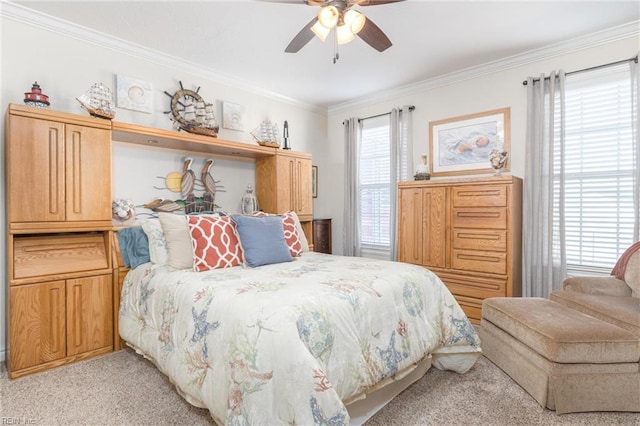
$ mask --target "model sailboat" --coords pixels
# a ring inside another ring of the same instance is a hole
[[[279,148],[280,144],[279,139],[280,141],[279,134],[277,124],[273,124],[268,120],[264,120],[257,128],[250,132],[251,136],[254,138],[259,145],[264,146]]]
[[[180,124],[181,129],[191,133],[204,135],[213,137],[217,137],[219,127],[216,122],[213,110],[213,104],[206,103],[202,101],[196,101],[198,102],[187,104],[185,107],[184,118],[190,123],[186,125]]]
[[[113,119],[115,115],[115,108],[112,94],[109,88],[100,83],[96,83],[84,93],[80,97],[76,98],[83,108],[89,112],[91,116],[107,119]]]

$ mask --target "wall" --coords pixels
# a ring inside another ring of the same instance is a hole
[[[343,121],[351,117],[365,117],[388,112],[394,107],[414,105],[413,123],[414,149],[412,164],[417,164],[421,161],[420,154],[429,152],[429,122],[469,114],[506,107],[511,108],[511,140],[510,157],[512,174],[524,178],[527,95],[527,88],[521,83],[529,76],[535,77],[553,70],[563,69],[568,72],[630,58],[637,54],[640,47],[638,23],[577,40],[519,57],[507,58],[503,61],[445,76],[410,87],[400,88],[383,96],[359,99],[330,109],[328,123],[328,148],[319,182],[319,193],[326,188],[333,188],[331,203],[317,205],[314,211],[315,217],[324,216],[333,218],[333,254],[342,254],[344,194],[344,146]]]
[[[287,119],[290,126],[291,145],[294,150],[314,153],[326,140],[326,111],[282,97],[227,86],[215,81],[210,70],[204,70],[152,52],[139,52],[137,47],[118,44],[102,36],[38,15],[31,16],[20,9],[18,18],[4,8],[0,22],[1,61],[0,72],[0,103],[4,115],[8,103],[22,104],[25,92],[30,91],[33,82],[38,81],[44,93],[51,97],[52,109],[86,115],[75,98],[96,82],[102,82],[115,91],[115,75],[119,74],[152,82],[154,94],[153,113],[149,114],[122,109],[117,110],[115,120],[160,128],[171,129],[171,124],[165,112],[169,109],[169,98],[162,91],[174,92],[178,87],[180,79],[186,88],[194,89],[201,85],[200,93],[206,101],[217,103],[216,116],[220,122],[222,100],[245,106],[245,132],[221,129],[219,138],[255,144],[248,132],[266,118],[281,125]],[[163,187],[163,178],[168,172],[182,170],[182,159],[188,155],[194,158],[193,170],[198,176],[206,157],[178,151],[133,146],[115,141],[113,151],[113,198],[131,198],[136,205],[147,203],[157,197],[176,199],[180,195],[153,187]],[[249,182],[255,187],[255,167],[252,161],[226,157],[217,159],[211,173],[227,190],[217,194],[216,203],[231,212],[239,211],[241,198]],[[5,164],[4,120],[0,120],[0,199],[5,201]],[[6,319],[4,313],[0,318],[0,361],[5,357]],[[5,312],[7,285],[3,278],[0,285],[0,311]],[[6,269],[6,243],[0,247],[0,270],[4,279]],[[4,209],[0,209],[0,240],[6,242],[6,228]]]
[[[154,114],[147,114],[119,109],[115,120],[168,129],[170,124],[164,111],[168,110],[168,98],[163,92],[177,90],[180,79],[187,88],[202,87],[200,93],[208,102],[217,102],[216,116],[220,118],[220,102],[224,100],[244,105],[246,109],[245,130],[250,130],[266,117],[281,124],[285,119],[289,121],[293,150],[311,152],[318,168],[318,198],[314,200],[314,216],[333,218],[333,252],[341,255],[344,199],[344,140],[342,122],[347,117],[363,117],[387,112],[393,107],[411,104],[416,106],[414,114],[414,149],[413,164],[417,164],[421,153],[428,152],[428,122],[503,107],[511,107],[511,167],[514,175],[524,176],[524,150],[526,123],[526,89],[522,84],[522,79],[561,68],[570,71],[631,57],[640,49],[637,23],[630,29],[618,30],[511,58],[364,98],[331,108],[328,112],[291,100],[222,84],[216,81],[215,70],[205,70],[153,52],[141,51],[74,27],[70,28],[54,20],[22,13],[7,13],[7,4],[0,6],[0,105],[4,113],[7,103],[22,103],[23,96],[36,79],[52,101],[52,109],[86,115],[74,98],[99,80],[111,88],[115,87],[115,73],[152,82],[154,92]],[[114,198],[131,198],[138,205],[157,197],[171,198],[173,194],[152,188],[163,184],[161,177],[172,171],[181,169],[183,157],[191,153],[130,146],[116,142],[114,146]],[[221,157],[213,168],[213,178],[221,180],[227,191],[217,195],[216,202],[229,211],[237,209],[246,185],[255,181],[254,164]],[[4,120],[0,120],[0,200],[5,200],[4,143]],[[220,138],[252,143],[249,133],[221,129]],[[3,314],[0,318],[0,359],[4,359],[6,322]],[[0,240],[6,241],[5,209],[0,209]],[[0,284],[0,311],[4,312],[7,284],[3,280]],[[0,270],[3,277],[6,270],[6,246],[0,246]],[[206,157],[194,154],[194,171],[198,173]]]

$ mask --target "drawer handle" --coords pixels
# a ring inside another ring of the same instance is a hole
[[[476,255],[467,255],[461,254],[457,256],[459,259],[464,260],[478,261],[485,262],[495,262],[497,263],[501,261],[501,259],[497,257],[484,256]]]
[[[496,218],[500,218],[500,215],[501,216],[499,212],[457,212],[457,217],[462,218]]]
[[[89,249],[93,248],[97,248],[97,244],[93,243],[88,243],[84,244],[55,244],[35,246],[24,247],[22,251],[29,253],[33,253],[45,251],[66,250]]]
[[[494,196],[498,196],[502,195],[500,190],[477,190],[475,191],[458,191],[457,195],[460,197],[479,197]]]
[[[460,233],[457,233],[456,236],[461,239],[487,240],[491,240],[496,241],[501,240],[501,237],[499,235],[485,234]]]

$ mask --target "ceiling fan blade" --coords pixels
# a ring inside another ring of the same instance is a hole
[[[314,17],[291,41],[284,51],[287,53],[296,53],[310,41],[315,35],[311,29],[311,27],[317,22],[317,17]]]
[[[299,4],[315,6],[322,6],[326,5],[327,1],[325,0],[259,0],[257,1],[266,2],[280,3],[289,4]]]
[[[349,2],[348,1],[349,8],[351,5],[366,6],[371,6],[380,5],[405,1],[406,0],[354,0]]]
[[[364,26],[361,31],[357,34],[360,38],[372,47],[380,52],[382,52],[393,45],[390,40],[381,29],[368,18],[367,18]]]

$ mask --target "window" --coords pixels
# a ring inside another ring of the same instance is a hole
[[[390,221],[391,207],[391,151],[390,128],[390,115],[385,115],[362,120],[362,126],[359,167],[360,216],[361,242],[363,256],[387,257],[391,247]]]
[[[632,139],[633,114],[629,65],[625,64],[567,76],[565,88],[565,194],[565,228],[567,269],[570,274],[590,272],[609,272],[623,251],[633,243],[634,216],[633,193],[633,175],[637,162],[634,158]],[[558,180],[556,181],[556,198],[559,194]]]

